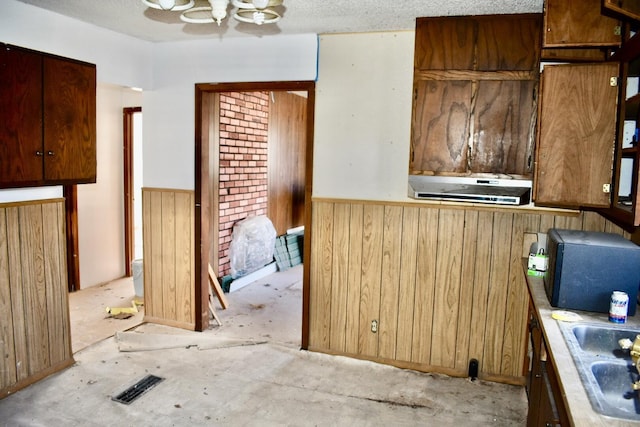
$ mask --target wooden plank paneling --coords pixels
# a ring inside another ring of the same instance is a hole
[[[455,368],[455,358],[458,314],[461,308],[459,304],[460,287],[464,225],[464,211],[458,210],[442,210],[437,231],[438,236],[448,236],[448,238],[439,238],[437,244],[436,271],[437,284],[435,288],[433,311],[432,343],[431,360],[432,365],[451,368]]]
[[[502,362],[500,371],[502,375],[508,376],[518,372],[522,367],[522,361],[525,356],[525,343],[522,339],[524,332],[524,326],[528,320],[528,313],[529,297],[527,293],[522,270],[522,248],[524,244],[525,232],[530,229],[530,225],[527,221],[531,217],[527,215],[514,215],[511,233],[512,238],[510,247],[509,266],[509,275],[507,287],[504,328],[504,337],[501,355]]]
[[[410,361],[411,357],[413,329],[414,306],[415,296],[416,279],[417,245],[419,209],[414,207],[405,207],[403,211],[401,259],[400,266],[400,276],[398,306],[398,317],[396,347],[396,359],[403,361]]]
[[[0,285],[0,317],[0,390],[17,382],[14,337],[14,330],[13,311],[11,303],[11,288],[7,285],[10,283],[9,258],[9,249],[7,231],[7,220],[6,209],[0,209]]]
[[[64,228],[65,220],[63,207],[55,204],[43,204],[42,210],[43,223],[57,225],[43,228],[43,247],[44,269],[46,288],[46,313],[48,320],[48,343],[50,364],[53,365],[63,361],[71,355],[71,343],[68,328],[64,327],[69,324],[69,320],[66,283],[65,277],[67,273],[66,266],[66,255],[64,241],[60,239],[64,234]]]
[[[490,212],[478,212],[477,239],[474,272],[474,278],[473,299],[470,343],[469,346],[469,358],[479,360],[479,367],[481,372],[485,371],[483,355],[485,344],[485,332],[487,319],[488,305],[488,297],[491,274],[491,246],[493,230],[493,214]]]
[[[194,195],[193,191],[143,188],[143,255],[145,314],[145,321],[165,324],[186,329],[194,329],[197,312],[195,305],[195,239],[194,235],[195,217]]]
[[[351,206],[347,204],[336,205],[334,209],[333,236],[334,247],[332,263],[336,267],[332,269],[331,316],[331,330],[336,332],[330,336],[330,349],[338,351],[345,351],[346,333],[348,291],[349,257],[349,248],[350,212]],[[344,260],[348,262],[340,262]]]
[[[403,208],[399,206],[385,206],[383,226],[383,241],[381,273],[380,311],[379,324],[379,343],[378,354],[380,358],[395,359],[399,310],[399,287],[401,259],[402,227]]]
[[[162,233],[161,244],[162,262],[160,266],[161,279],[157,281],[156,293],[159,285],[161,288],[162,310],[161,314],[162,318],[177,320],[176,315],[176,266],[175,260],[176,246],[176,231],[175,227],[176,221],[175,193],[165,191],[161,193],[160,209],[162,213],[160,221]]]
[[[467,368],[470,359],[469,354],[469,343],[471,332],[471,327],[474,290],[475,258],[478,235],[478,211],[465,210],[463,243],[461,257],[461,267],[458,321],[456,336],[457,343],[454,367],[458,371],[463,371]]]
[[[360,324],[359,310],[353,310],[354,306],[359,308],[360,304],[362,269],[362,250],[364,207],[362,204],[351,204],[349,224],[350,222],[349,239],[348,276],[348,289],[346,305],[347,312],[346,317],[345,351],[352,354],[358,353],[358,347]],[[314,242],[318,241],[314,238]]]
[[[333,225],[334,217],[333,212],[334,208],[333,204],[314,204],[312,208],[312,215],[314,219],[312,227],[313,243],[311,255],[311,273],[310,298],[313,302],[309,308],[309,347],[330,349],[331,296],[332,261],[333,255]]]
[[[524,364],[526,357],[528,296],[524,282],[521,260],[536,234],[557,226],[624,232],[592,213],[573,215],[540,214],[503,209],[487,210],[418,207],[414,204],[349,201],[313,201],[310,301],[310,349],[355,356],[419,370],[439,372],[466,377],[469,359],[478,359],[481,378],[519,384],[524,384]],[[371,332],[371,320],[378,320],[378,333]]]
[[[22,296],[23,282],[21,256],[20,231],[21,233],[18,211],[18,207],[6,208],[7,222],[7,232],[8,236],[7,243],[9,259],[10,280],[9,285],[11,296],[11,311],[13,315],[14,339],[14,349],[16,365],[16,376],[18,381],[24,380],[29,376],[28,367],[28,355],[27,351],[28,345],[26,340],[27,332],[25,320],[25,307],[24,300]]]
[[[364,205],[363,220],[362,263],[362,272],[360,298],[359,352],[368,355],[376,355],[378,351],[378,335],[372,329],[372,322],[376,320],[379,329],[381,274],[382,246],[384,216],[384,205]]]
[[[175,193],[175,213],[176,217],[175,226],[175,235],[184,237],[175,239],[175,278],[176,284],[175,288],[176,298],[176,320],[179,322],[190,323],[195,320],[196,311],[194,302],[195,298],[195,276],[193,259],[194,253],[194,223],[193,219],[195,214],[192,196],[188,193]]]
[[[306,141],[306,98],[286,91],[271,92],[269,111],[268,134],[268,181],[267,213],[273,224],[278,236],[286,233],[286,229],[304,225],[304,204]]]
[[[0,394],[1,398],[73,363],[71,348],[67,286],[65,225],[64,201],[59,199],[17,203],[0,205]]]
[[[28,351],[27,358],[29,376],[49,367],[49,353],[48,324],[44,259],[42,209],[40,205],[28,205],[19,207],[19,221],[30,226],[20,226],[21,256],[23,283],[23,292],[25,321],[28,331],[26,338]]]
[[[421,208],[418,223],[418,240],[416,274],[416,288],[415,292],[412,346],[412,356],[411,361],[417,363],[428,364],[430,360],[431,348],[431,335],[433,318],[432,314],[435,285],[435,253],[437,246],[437,229],[439,212],[437,209]]]
[[[513,214],[495,211],[493,223],[493,232],[491,246],[492,250],[490,262],[490,280],[487,298],[487,313],[484,352],[483,356],[485,369],[490,372],[501,373],[502,349],[504,336],[507,287],[509,278],[509,267]]]

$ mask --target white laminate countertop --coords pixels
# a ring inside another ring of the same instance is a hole
[[[537,314],[547,346],[547,353],[557,371],[560,386],[569,418],[574,426],[580,427],[587,426],[640,426],[640,422],[619,419],[601,415],[594,411],[584,388],[575,364],[557,321],[551,317],[552,311],[557,310],[551,306],[544,289],[543,278],[526,275],[527,267],[527,260],[523,258],[523,268],[532,302]],[[571,310],[581,315],[584,322],[593,323],[601,323],[608,326],[615,325],[608,321],[608,314]],[[640,307],[635,316],[629,317],[624,327],[637,328],[640,332]]]

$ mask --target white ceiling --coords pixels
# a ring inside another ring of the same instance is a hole
[[[320,34],[331,33],[414,30],[416,17],[526,13],[541,13],[543,0],[344,0],[284,0],[284,5],[277,8],[283,17],[277,24],[259,26],[237,22],[227,18],[219,28],[216,24],[185,24],[179,18],[180,12],[169,12],[148,8],[139,0],[17,0],[45,9],[121,33],[145,40],[157,42],[209,38],[219,38],[312,33]],[[196,0],[196,6],[208,5],[207,0]]]

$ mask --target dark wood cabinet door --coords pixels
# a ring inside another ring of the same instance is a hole
[[[448,18],[416,18],[416,31],[414,65],[416,69],[427,70],[470,70],[474,68],[475,48],[477,28],[474,18],[465,18],[461,17],[456,19]]]
[[[538,69],[539,55],[541,43],[541,32],[542,20],[540,15],[527,15],[499,16],[480,16],[475,18],[478,26],[476,46],[476,70],[481,71],[529,71]]]
[[[544,27],[543,47],[574,47],[597,46],[618,46],[621,41],[621,36],[619,31],[620,21],[602,14],[602,0],[545,0]]]
[[[531,159],[535,139],[533,131],[533,125],[535,114],[534,94],[538,85],[536,81],[528,80],[514,80],[496,81],[489,80],[477,82],[477,90],[474,94],[473,125],[473,141],[471,147],[471,155],[469,163],[470,171],[476,173],[497,173],[527,176],[531,174]]]
[[[36,182],[41,180],[43,175],[42,136],[42,57],[37,53],[10,46],[0,45],[0,185],[4,187],[9,186],[15,182]]]
[[[53,57],[44,57],[44,145],[45,155],[44,177],[46,181],[61,183],[87,183],[96,181],[96,71],[94,66]]]
[[[465,173],[467,169],[468,144],[470,131],[469,126],[471,111],[471,81],[452,81],[422,80],[415,83],[413,126],[410,167],[411,173],[418,174],[424,171]]]
[[[542,78],[535,172],[535,202],[541,205],[576,207],[608,207],[610,203],[610,192],[606,192],[606,185],[610,186],[612,180],[613,150],[616,132],[616,104],[618,89],[610,79],[618,77],[619,67],[617,63],[575,64],[545,66]]]

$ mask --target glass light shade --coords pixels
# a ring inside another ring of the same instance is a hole
[[[175,8],[175,0],[159,0],[159,3],[162,9],[165,10],[171,10],[174,6]]]
[[[269,4],[269,0],[253,0],[253,2],[252,2],[256,9],[265,9]]]

